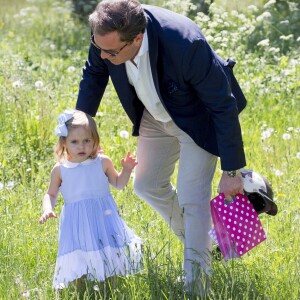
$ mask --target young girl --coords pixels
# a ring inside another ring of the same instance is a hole
[[[116,171],[110,158],[104,155],[98,155],[99,137],[95,122],[92,117],[80,111],[66,111],[59,116],[59,124],[54,131],[59,138],[55,151],[58,161],[52,170],[49,188],[43,200],[43,213],[40,219],[41,224],[51,217],[56,218],[54,208],[59,190],[64,198],[64,206],[61,213],[60,219],[59,242],[57,259],[53,283],[53,288],[64,288],[71,282],[85,276],[89,279],[102,281],[111,276],[133,274],[141,268],[141,240],[129,229],[120,215],[109,189],[109,183],[118,190],[123,189],[129,181],[130,175],[137,162],[135,158],[129,153],[121,161],[123,167],[120,173]]]

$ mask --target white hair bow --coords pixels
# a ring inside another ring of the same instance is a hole
[[[75,111],[73,110],[65,110],[64,113],[60,114],[58,118],[59,125],[56,126],[55,130],[55,134],[59,137],[67,137],[68,133],[68,128],[67,130],[66,122],[72,118]]]

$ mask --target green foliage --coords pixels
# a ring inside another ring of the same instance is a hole
[[[53,133],[58,115],[65,109],[74,107],[82,68],[86,59],[89,42],[89,27],[72,18],[72,2],[48,0],[2,0],[0,15],[0,188],[0,226],[2,230],[0,238],[0,299],[80,299],[80,292],[71,288],[56,295],[51,286],[57,250],[58,220],[49,220],[43,227],[37,223],[41,212],[41,200],[47,188],[50,171],[54,163],[52,149],[56,139]],[[230,56],[237,61],[235,72],[248,99],[248,105],[241,117],[248,168],[256,170],[267,178],[272,184],[279,211],[276,217],[260,216],[268,239],[242,258],[226,262],[213,261],[212,294],[206,299],[299,299],[300,274],[299,201],[300,150],[299,146],[300,128],[300,61],[295,30],[293,42],[286,48],[280,39],[273,45],[273,27],[269,21],[262,24],[268,34],[254,40],[254,33],[260,22],[259,17],[267,8],[272,14],[276,4],[269,3],[270,7],[244,7],[242,13],[232,10],[228,12],[216,3],[211,6],[211,14],[207,16],[199,13],[196,20],[216,51],[224,58]],[[89,282],[81,299],[130,299],[135,300],[184,299],[182,282],[176,279],[182,277],[183,247],[172,234],[160,217],[134,194],[131,184],[123,191],[112,191],[124,219],[144,241],[145,255],[145,270],[137,275],[118,279],[114,282],[104,284]],[[121,130],[131,132],[131,125],[122,108],[111,84],[107,89],[98,114],[95,119],[100,130],[101,144],[104,150],[120,169],[120,160],[128,150],[135,152],[137,140],[133,137],[125,138],[120,135]],[[217,171],[212,192],[216,193],[220,170]],[[254,45],[260,41],[269,37],[269,44],[250,46],[249,41]],[[56,212],[60,212],[63,199],[59,199]],[[181,8],[188,7],[190,2],[181,1]],[[296,16],[291,11],[286,17]]]
[[[255,28],[249,38],[249,48],[253,50],[256,48],[257,44],[261,46],[267,45],[278,49],[285,54],[293,48],[299,48],[300,42],[300,34],[299,30],[300,26],[300,3],[295,1],[279,0],[270,0],[258,11],[259,15],[257,15]]]

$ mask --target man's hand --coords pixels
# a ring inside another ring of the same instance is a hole
[[[242,176],[239,172],[235,177],[231,177],[227,175],[227,174],[223,172],[219,185],[219,193],[224,193],[225,197],[226,200],[231,201],[236,194],[244,194]]]

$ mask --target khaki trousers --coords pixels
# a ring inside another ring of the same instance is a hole
[[[155,120],[146,109],[143,115],[139,133],[137,153],[138,164],[135,170],[134,189],[138,196],[143,199],[161,215],[170,226],[173,231],[184,244],[184,267],[186,275],[186,284],[199,280],[199,272],[195,269],[198,265],[206,274],[210,272],[210,262],[211,242],[208,233],[211,227],[211,219],[209,201],[211,197],[211,185],[217,162],[217,157],[197,146],[193,140],[172,121],[165,123]],[[177,189],[171,184],[170,180],[175,168],[175,164],[179,160],[177,183]]]

